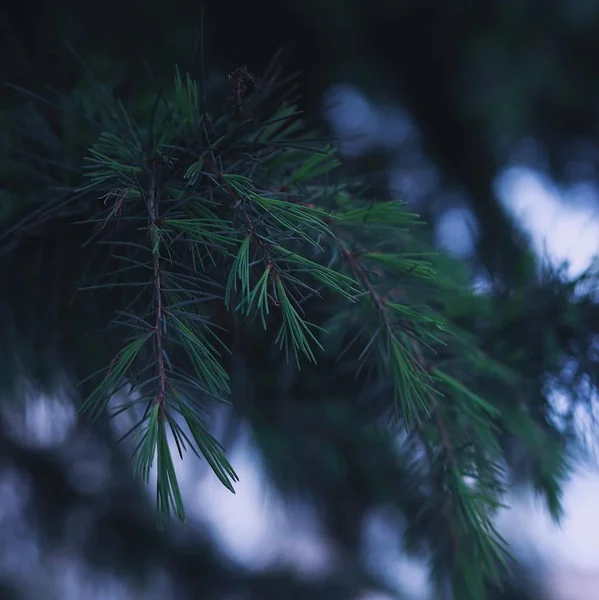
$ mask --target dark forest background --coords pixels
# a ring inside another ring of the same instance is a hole
[[[43,95],[49,86],[66,91],[81,79],[81,67],[71,47],[100,78],[110,79],[118,92],[125,95],[171,82],[174,63],[197,73],[203,53],[207,74],[218,82],[241,64],[260,74],[280,47],[287,72],[297,72],[303,110],[332,135],[340,135],[348,169],[365,176],[381,196],[398,195],[417,208],[432,232],[448,209],[467,210],[475,241],[462,260],[502,297],[517,298],[538,308],[521,323],[506,307],[504,337],[530,340],[529,352],[522,359],[539,380],[553,359],[543,340],[550,337],[579,353],[582,361],[596,361],[586,348],[599,325],[596,305],[578,306],[573,318],[570,282],[539,276],[540,261],[522,227],[498,198],[497,179],[511,166],[528,166],[564,188],[581,183],[596,191],[599,153],[599,2],[592,0],[449,2],[371,0],[203,1],[109,0],[97,2],[10,0],[0,8],[1,80]],[[342,518],[330,527],[348,558],[327,577],[314,581],[287,567],[261,572],[239,569],[218,549],[207,528],[198,524],[167,534],[156,532],[151,501],[131,476],[126,458],[107,430],[90,430],[84,419],[75,423],[67,444],[46,447],[26,437],[7,434],[13,423],[7,416],[0,418],[0,463],[5,465],[6,492],[0,492],[5,515],[0,538],[0,598],[46,598],[44,578],[17,556],[54,556],[57,538],[63,548],[76,547],[81,528],[91,528],[82,558],[104,577],[115,573],[136,584],[165,576],[174,581],[167,598],[350,599],[375,582],[363,567],[354,533]],[[396,129],[368,131],[357,119],[360,99],[389,113]],[[361,497],[359,481],[323,491],[329,520],[335,520],[339,505]],[[511,590],[494,592],[497,598],[541,597],[524,563]],[[101,490],[80,481],[96,477],[93,462],[100,454],[109,470]],[[23,100],[13,89],[4,86],[0,99],[3,118]],[[0,218],[12,218],[20,211],[7,201],[0,205]],[[89,463],[81,476],[72,470],[73,461],[84,454]],[[9,511],[22,504],[26,496],[24,520]],[[39,545],[35,551],[21,541],[33,536]],[[566,385],[575,398],[577,381],[572,376]]]

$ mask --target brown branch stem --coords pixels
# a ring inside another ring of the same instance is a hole
[[[160,237],[158,230],[158,195],[156,187],[155,174],[153,170],[151,184],[147,199],[147,203],[150,225],[149,230],[152,247],[153,265],[153,281],[155,300],[155,319],[154,332],[158,385],[158,389],[155,401],[159,406],[160,414],[164,415],[166,404],[167,376],[163,353],[163,335],[162,330],[164,315],[163,294],[162,273],[160,263],[160,255],[159,251]]]
[[[344,244],[337,240],[337,244],[343,257],[350,267],[354,274],[360,281],[368,293],[374,305],[380,314],[386,328],[391,336],[397,341],[397,337],[384,300],[375,289],[366,270],[355,255]],[[457,464],[450,438],[440,413],[439,407],[435,398],[431,398],[432,410],[435,425],[439,432],[444,453],[451,468],[456,468]],[[429,369],[418,341],[409,337],[419,367],[425,371]],[[451,533],[455,552],[459,552],[459,539],[452,521],[449,506],[445,503],[445,513]],[[421,431],[417,433],[424,446],[431,465],[434,459],[433,454]]]

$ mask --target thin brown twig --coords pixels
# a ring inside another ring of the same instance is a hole
[[[342,243],[337,238],[337,244],[344,258],[365,288],[384,322],[385,327],[393,338],[397,339],[392,322],[388,314],[388,310],[384,300],[375,289],[366,270],[355,255]],[[458,467],[449,435],[441,416],[437,401],[431,397],[432,412],[435,424],[439,432],[443,449],[449,464],[454,468]],[[459,552],[459,539],[452,520],[449,502],[445,502],[445,512],[447,521],[448,521],[455,553]],[[417,340],[409,337],[416,359],[416,364],[424,371],[430,371]],[[429,461],[433,462],[433,455],[429,445],[422,434],[417,433],[425,447]]]
[[[155,309],[156,315],[154,329],[156,358],[158,382],[158,392],[154,401],[159,405],[160,415],[164,415],[166,408],[166,393],[168,382],[163,353],[163,343],[162,330],[164,315],[162,278],[159,249],[160,237],[158,230],[158,201],[154,169],[152,175],[152,180],[147,199],[147,203],[150,223],[150,239],[152,244],[153,266],[153,279],[155,298]]]

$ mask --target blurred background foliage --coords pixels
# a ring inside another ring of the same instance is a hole
[[[599,3],[593,0],[545,1],[489,0],[485,3],[370,0],[287,0],[206,1],[203,44],[207,75],[218,85],[225,84],[227,72],[242,65],[259,74],[282,46],[287,70],[300,72],[301,105],[310,119],[340,139],[348,170],[366,177],[380,197],[401,196],[425,218],[431,240],[448,209],[466,210],[473,242],[462,255],[465,270],[479,280],[489,298],[484,315],[457,301],[449,316],[478,335],[483,350],[526,373],[529,387],[521,392],[535,399],[540,421],[556,419],[551,391],[566,391],[570,400],[559,421],[566,439],[574,439],[576,406],[589,403],[597,373],[596,337],[599,318],[594,292],[581,293],[584,280],[575,282],[537,256],[525,231],[498,197],[498,179],[511,166],[527,166],[547,175],[561,186],[587,185],[595,202],[599,136],[599,78],[595,77],[599,47]],[[134,583],[168,575],[167,598],[355,598],[363,590],[381,584],[365,566],[360,523],[370,508],[387,500],[391,486],[409,485],[409,475],[398,471],[385,439],[368,441],[372,454],[364,455],[360,421],[332,399],[324,408],[304,407],[292,415],[270,397],[249,420],[267,470],[284,496],[293,498],[298,487],[320,502],[329,535],[345,551],[326,577],[310,578],[285,565],[258,572],[233,563],[211,537],[208,526],[198,524],[163,535],[155,532],[152,503],[129,471],[124,448],[115,444],[107,424],[93,426],[72,415],[69,437],[45,444],[21,432],[24,424],[5,410],[1,419],[0,458],[7,467],[1,575],[7,582],[1,598],[39,598],[53,576],[39,568],[24,578],[14,555],[33,556],[23,541],[34,532],[42,557],[55,553],[57,535],[66,558],[74,547],[87,549],[79,559]],[[112,83],[117,94],[144,102],[144,93],[171,82],[173,63],[197,73],[199,68],[201,5],[187,0],[156,1],[116,0],[88,4],[63,0],[46,3],[11,0],[0,9],[3,81],[46,96],[50,87],[63,92],[85,86],[81,65],[65,45],[65,39],[98,77]],[[34,258],[58,241],[45,231],[32,231],[17,258],[23,263],[20,280],[0,280],[0,297],[28,288],[22,309],[39,314],[30,334],[65,317],[47,314],[48,303],[34,289],[52,289],[54,271],[45,282],[32,278]],[[7,160],[0,165],[2,184],[1,221],[7,228],[29,210]],[[530,579],[525,559],[510,589],[489,591],[490,598],[542,598],[541,586]],[[2,128],[15,124],[14,107],[23,108],[24,96],[4,87],[0,100]],[[516,471],[542,488],[542,473],[529,472],[526,448],[513,448]],[[293,441],[293,431],[333,431],[307,447]],[[94,132],[82,131],[71,155],[82,155]],[[62,252],[76,261],[78,239],[61,240]],[[272,426],[283,414],[289,423],[289,431]],[[336,477],[330,473],[352,467],[352,476]],[[56,270],[68,281],[68,265],[58,264]]]

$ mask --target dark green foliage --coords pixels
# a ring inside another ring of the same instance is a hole
[[[144,92],[119,100],[109,88],[92,81],[50,101],[37,99],[14,118],[2,172],[12,178],[3,193],[2,331],[2,384],[16,396],[20,376],[52,390],[58,387],[64,374],[79,385],[81,409],[89,419],[129,412],[138,422],[127,434],[134,447],[134,472],[147,482],[155,467],[160,525],[174,514],[183,521],[185,511],[175,472],[175,456],[190,448],[232,492],[238,477],[211,429],[210,418],[215,402],[228,402],[251,423],[273,480],[288,496],[305,496],[326,512],[331,498],[359,485],[364,493],[327,520],[348,546],[354,544],[366,508],[390,503],[407,518],[406,544],[412,552],[429,552],[438,582],[450,581],[456,598],[483,598],[488,584],[500,584],[507,573],[508,550],[492,521],[522,461],[555,518],[560,517],[560,486],[568,470],[564,444],[536,378],[544,371],[558,373],[565,355],[538,348],[537,364],[529,373],[519,353],[530,351],[530,331],[507,338],[500,329],[508,321],[527,317],[517,297],[499,302],[493,294],[474,294],[462,266],[433,253],[416,217],[399,201],[376,201],[342,175],[334,149],[310,134],[274,65],[249,97],[238,98],[234,89],[211,91],[177,70],[173,87],[152,97]],[[560,359],[546,365],[547,354]]]

